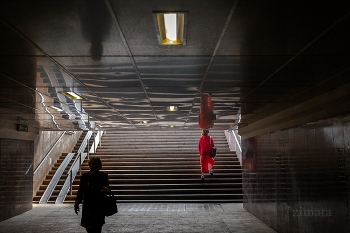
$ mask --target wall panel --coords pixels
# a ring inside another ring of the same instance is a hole
[[[32,166],[33,162],[34,146],[33,141],[9,139],[0,138],[0,221],[7,219],[32,209],[32,201],[33,197],[32,193],[33,185],[33,170]]]
[[[299,126],[242,140],[243,160],[243,204],[245,209],[279,232],[349,232],[348,206],[349,200],[350,139],[350,125],[348,116],[342,116]]]

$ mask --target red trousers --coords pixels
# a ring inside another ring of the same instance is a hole
[[[211,155],[201,155],[201,161],[200,159],[201,165],[201,172],[207,172],[207,171],[212,169],[213,165],[215,164],[215,160],[214,159],[209,156]]]

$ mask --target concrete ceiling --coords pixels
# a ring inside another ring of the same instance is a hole
[[[20,116],[40,130],[74,130],[87,128],[89,122],[107,129],[124,130],[130,129],[171,130],[169,126],[174,125],[176,129],[198,129],[198,119],[201,93],[211,94],[217,119],[214,124],[214,129],[227,129],[237,124],[240,112],[245,125],[301,103],[349,82],[350,55],[350,1],[323,1],[193,0],[162,1],[158,0],[88,0],[32,1],[1,0],[0,5],[0,77],[1,81],[0,106],[0,119],[19,121]],[[156,28],[153,16],[154,11],[179,11],[188,12],[186,45],[168,46],[158,45]],[[72,100],[62,95],[62,91],[73,91],[84,97],[83,101]],[[178,111],[169,113],[166,109],[170,105],[178,106]],[[65,111],[59,112],[46,106],[57,106]],[[149,124],[140,124],[145,119]]]

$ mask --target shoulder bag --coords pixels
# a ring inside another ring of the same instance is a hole
[[[216,147],[212,147],[211,143],[212,139],[211,135],[210,137],[210,145],[212,149],[211,154],[210,153],[211,158],[215,158],[216,157],[217,149]]]
[[[118,212],[117,203],[116,204],[116,199],[112,192],[109,192],[105,198],[104,206],[104,210],[105,216],[111,216]]]

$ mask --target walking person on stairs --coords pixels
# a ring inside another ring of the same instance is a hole
[[[213,175],[212,169],[214,164],[215,164],[215,160],[210,156],[212,149],[213,146],[214,148],[214,142],[212,138],[207,134],[209,134],[209,130],[204,129],[203,131],[202,129],[202,136],[199,140],[198,148],[199,150],[200,156],[201,170],[202,174],[201,179],[204,180],[204,173],[208,171],[209,171],[209,174]]]

